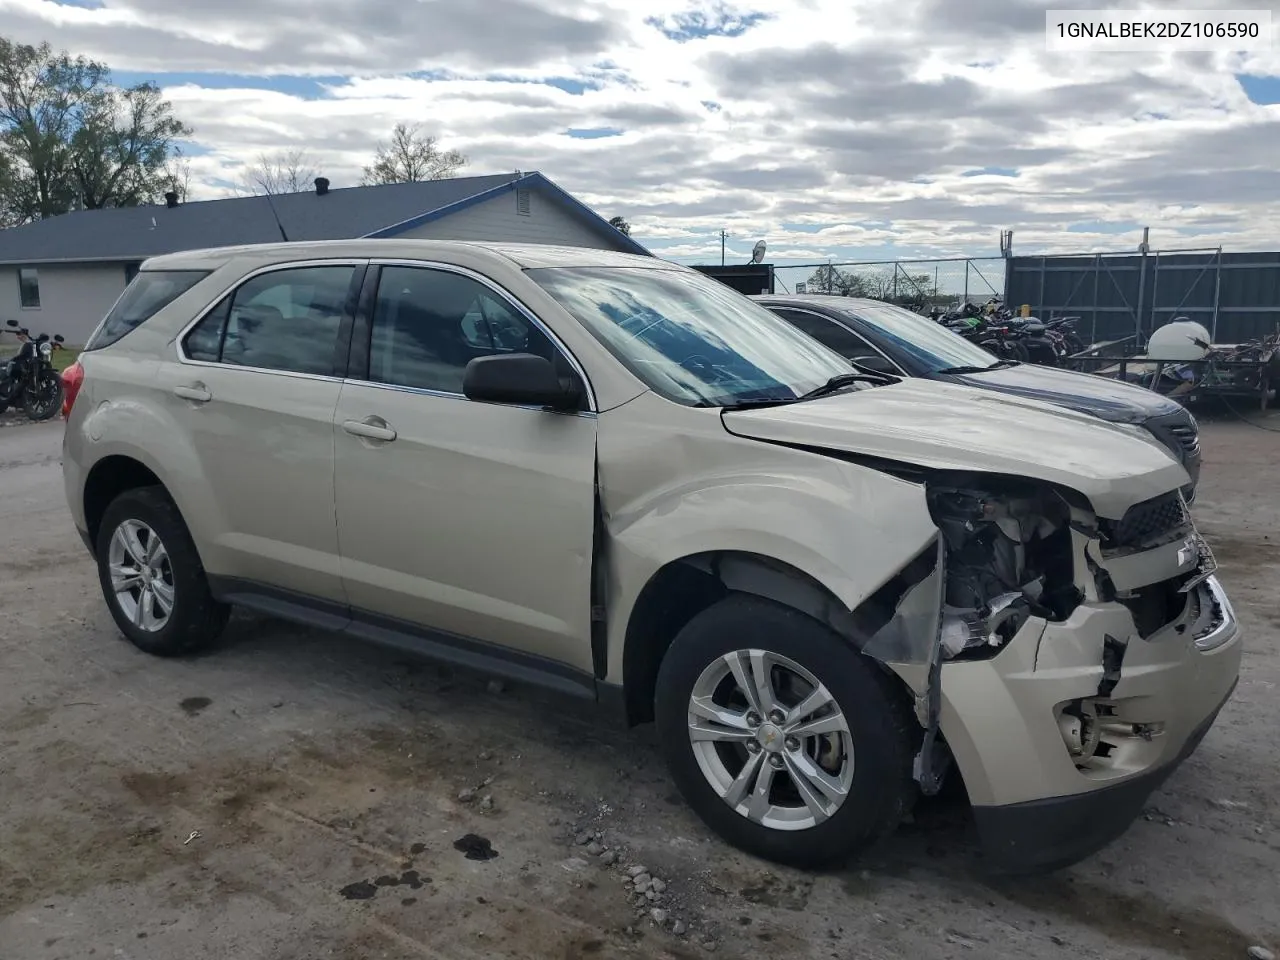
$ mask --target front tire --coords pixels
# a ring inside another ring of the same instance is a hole
[[[54,370],[46,370],[40,374],[34,387],[27,388],[23,393],[23,402],[26,415],[30,420],[38,422],[46,421],[55,415],[61,408],[64,390],[60,376]]]
[[[213,599],[199,555],[176,505],[161,487],[149,487],[125,491],[105,509],[96,544],[100,583],[107,605],[120,631],[138,648],[156,656],[177,656],[192,653],[212,645],[224,630],[230,609]]]
[[[673,779],[691,807],[713,830],[734,845],[757,856],[793,866],[814,867],[847,860],[898,826],[916,794],[911,765],[918,728],[901,692],[875,664],[824,625],[802,613],[761,598],[735,593],[694,617],[674,640],[659,670],[655,710],[662,748]]]

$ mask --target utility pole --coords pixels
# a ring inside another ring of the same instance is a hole
[[[725,244],[728,234],[723,228],[720,232],[722,259],[722,266],[724,266],[726,262],[725,257]]]

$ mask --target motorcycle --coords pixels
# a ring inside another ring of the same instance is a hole
[[[48,420],[59,411],[63,397],[63,385],[59,374],[52,362],[54,349],[63,349],[64,338],[59,334],[51,338],[46,333],[33,338],[28,329],[20,326],[15,320],[9,320],[6,325],[17,337],[21,345],[16,356],[0,366],[0,413],[21,402],[27,417],[34,422]]]
[[[1068,357],[1084,351],[1085,346],[1076,329],[1082,318],[1074,317],[1061,317],[1047,321],[1046,326],[1048,330],[1062,337]]]

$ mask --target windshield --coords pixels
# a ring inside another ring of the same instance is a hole
[[[656,393],[684,405],[733,406],[741,402],[796,399],[839,375],[852,373],[851,363],[757,304],[718,281],[691,271],[642,268],[585,267],[531,269],[526,273],[590,331],[625,366]]]
[[[883,303],[866,304],[860,303],[855,306],[840,307],[841,311],[876,329],[881,336],[891,341],[896,350],[908,356],[931,373],[957,367],[986,367],[996,362],[997,357],[932,320],[891,304]]]

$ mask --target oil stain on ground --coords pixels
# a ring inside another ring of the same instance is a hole
[[[498,852],[492,846],[489,840],[474,834],[467,834],[454,842],[454,848],[464,853],[466,859],[476,861],[485,861],[498,857]]]
[[[365,900],[372,899],[380,888],[407,886],[415,890],[421,889],[424,885],[432,883],[432,877],[421,877],[417,870],[406,870],[399,876],[387,874],[377,877],[373,881],[361,880],[343,887],[339,892],[347,900]]]
[[[195,716],[211,705],[212,701],[209,697],[190,697],[185,699],[180,702],[181,709],[189,716]]]

